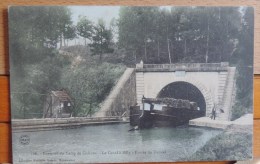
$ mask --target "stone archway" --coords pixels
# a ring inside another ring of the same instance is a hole
[[[174,82],[167,85],[161,90],[157,96],[157,98],[167,98],[165,97],[171,98],[187,100],[194,102],[196,102],[199,108],[200,112],[200,116],[205,116],[206,114],[206,102],[204,97],[200,90],[197,87],[190,83],[181,81],[177,81],[179,82]]]
[[[169,83],[161,88],[156,97],[171,97],[179,99],[188,99],[188,100],[197,102],[199,107],[201,108],[202,114],[201,116],[208,116],[211,112],[212,109],[214,105],[214,102],[211,94],[204,85],[194,80],[184,79],[178,79],[180,80],[173,81],[170,83]],[[176,93],[168,93],[166,92],[171,92],[178,87]],[[191,94],[189,95],[185,95],[185,93],[178,94],[177,92],[186,92],[186,94]],[[197,98],[191,98],[195,96],[197,96]],[[185,90],[185,87],[189,87],[187,88]]]

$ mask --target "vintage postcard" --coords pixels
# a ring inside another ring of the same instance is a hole
[[[253,98],[253,68],[254,8],[243,6],[236,7],[174,6],[41,6],[10,6],[9,11],[10,84],[11,90],[13,164],[102,163],[139,162],[209,161],[244,160],[252,158]]]

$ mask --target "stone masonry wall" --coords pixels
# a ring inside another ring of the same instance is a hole
[[[128,113],[130,106],[132,106],[136,104],[136,84],[135,69],[131,68],[127,68],[123,75],[122,75],[117,83],[110,93],[104,101],[102,105],[100,110],[93,116],[98,117],[102,117],[117,116],[121,116],[124,114],[128,114]]]

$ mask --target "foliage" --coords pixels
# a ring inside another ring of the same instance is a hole
[[[236,92],[236,102],[232,110],[232,117],[231,119],[233,120],[240,117],[246,113],[252,113],[253,111],[253,103],[252,105],[253,99],[253,44],[254,26],[253,19],[253,8],[248,7],[244,9],[244,15],[240,32],[238,36],[239,41],[238,46],[238,48],[234,51],[233,55],[232,60],[231,60],[236,67],[237,71],[236,84],[237,91]]]
[[[147,56],[148,52],[147,52],[150,47],[147,43],[148,42],[152,41],[152,31],[155,26],[153,20],[155,20],[155,14],[158,9],[157,7],[122,7],[120,10],[119,17],[120,15],[118,24],[119,28],[119,46],[122,48],[126,49],[133,59],[134,57],[134,62],[141,58],[146,59],[145,61],[147,61],[150,56]]]
[[[93,23],[89,20],[88,20],[86,16],[81,16],[80,15],[79,20],[77,23],[77,27],[76,25],[77,30],[77,34],[85,39],[85,45],[87,44],[86,39],[90,39],[89,40],[92,38],[93,28]]]
[[[67,57],[60,56],[56,49],[58,43],[63,34],[65,26],[69,25],[71,23],[68,8],[60,6],[56,7],[45,6],[37,7],[10,7],[9,15],[10,19],[9,25],[10,37],[10,62],[11,68],[10,72],[11,80],[11,96],[14,97],[12,104],[12,111],[14,111],[14,117],[40,117],[40,113],[42,112],[43,104],[46,94],[53,89],[59,89],[59,79],[62,68],[70,62],[65,58]],[[29,115],[36,112],[37,116]]]
[[[94,27],[93,35],[92,38],[93,42],[94,43],[90,44],[91,50],[94,55],[99,55],[100,59],[98,60],[102,61],[102,55],[105,53],[111,53],[113,52],[113,48],[111,47],[112,41],[112,34],[111,30],[107,29],[103,20],[101,19],[97,22],[99,23],[95,26]]]
[[[200,161],[213,161],[221,159],[230,160],[244,160],[252,157],[252,134],[242,133],[238,133],[230,132],[232,133],[224,132],[215,137],[210,140],[198,151],[189,158],[189,160],[195,161],[199,160]]]
[[[10,19],[9,25],[10,35],[10,53],[12,56],[11,60],[12,68],[15,67],[20,74],[22,70],[21,64],[27,64],[34,63],[40,61],[48,55],[50,55],[54,48],[55,49],[60,38],[63,34],[63,30],[70,22],[70,15],[68,15],[67,7],[50,7],[46,6],[36,7],[27,7],[10,7],[9,15]]]
[[[171,11],[160,7],[122,7],[120,10],[119,25],[119,43],[120,47],[126,49],[128,56],[132,57],[135,63],[142,60],[146,63],[155,63],[198,62],[214,62],[229,61],[229,59],[235,46],[236,36],[240,24],[239,20],[241,15],[237,7],[172,7]]]
[[[77,68],[73,69],[68,68],[68,69],[64,71],[61,80],[62,85],[69,93],[74,99],[74,116],[82,114],[86,114],[89,110],[91,105],[92,112],[99,109],[99,103],[101,103],[108,94],[111,89],[115,84],[117,80],[121,75],[124,71],[125,67],[121,65],[115,65],[107,63],[103,63],[99,65],[79,65]]]
[[[233,107],[233,119],[239,117],[245,113],[252,112],[252,99],[253,33],[253,9],[249,7],[174,7],[170,8],[158,7],[121,7],[118,20],[112,19],[109,29],[102,19],[95,24],[84,16],[80,16],[76,26],[72,24],[70,8],[59,6],[55,7],[45,6],[40,7],[10,7],[9,11],[10,51],[11,79],[15,77],[16,81],[11,80],[13,100],[12,105],[17,117],[23,117],[24,111],[35,113],[41,112],[45,95],[51,90],[58,90],[63,87],[67,89],[75,100],[75,115],[84,114],[91,109],[98,109],[98,105],[108,93],[122,72],[124,67],[106,63],[122,63],[133,66],[142,60],[146,63],[180,63],[184,62],[197,63],[210,63],[229,62],[232,66],[236,66],[236,103]],[[65,56],[58,53],[57,48],[59,42],[62,49],[62,44],[79,37],[85,38],[85,45],[80,48],[76,45],[74,48],[84,55],[84,62],[72,68],[71,63],[77,56]],[[93,55],[100,55],[98,66],[94,56],[90,56],[90,50]]]
[[[160,7],[121,7],[119,15],[118,25],[119,37],[118,43],[121,49],[125,50],[127,60],[132,62],[133,65],[141,61],[145,63],[208,63],[230,62],[231,66],[235,66],[237,71],[236,76],[236,104],[233,106],[232,119],[240,117],[241,115],[252,111],[252,102],[253,56],[253,9],[249,7],[245,7],[241,8],[237,7],[172,7],[171,10]]]
[[[75,28],[77,27],[71,24],[69,24],[65,27],[64,31],[63,36],[64,34],[64,44],[66,47],[65,42],[65,40],[72,40],[77,37],[76,31],[77,29]]]
[[[48,93],[52,90],[57,90],[61,89],[60,81],[60,77],[62,70],[62,68],[70,64],[67,59],[63,56],[57,54],[52,57],[48,56],[43,60],[41,62],[24,66],[24,71],[26,72],[25,76],[20,78],[16,77],[16,81],[11,81],[12,88],[11,91],[11,96],[13,97],[12,104],[12,112],[14,112],[13,117],[20,118],[27,118],[42,117],[42,111],[45,100]]]

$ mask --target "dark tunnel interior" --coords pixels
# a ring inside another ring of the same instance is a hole
[[[199,89],[195,86],[187,82],[185,82],[179,81],[181,82],[177,82],[171,83],[164,87],[159,93],[157,97],[158,98],[167,98],[165,97],[171,98],[188,100],[194,102],[196,102],[201,112],[201,116],[205,116],[206,110],[206,104],[205,99],[203,95]]]

